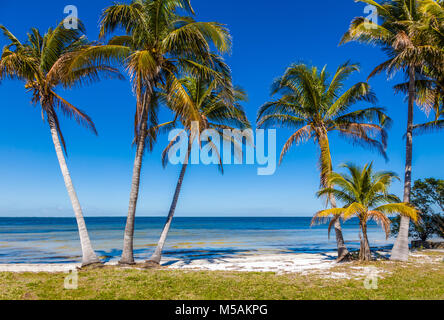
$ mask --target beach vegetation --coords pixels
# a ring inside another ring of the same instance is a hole
[[[373,172],[373,164],[367,164],[362,168],[352,164],[345,164],[341,166],[349,171],[346,173],[342,173],[332,172],[328,178],[330,187],[324,188],[317,193],[318,197],[327,197],[332,194],[345,205],[341,208],[333,208],[320,211],[316,213],[313,219],[313,223],[319,222],[326,218],[339,217],[346,221],[354,217],[359,218],[360,236],[360,244],[361,242],[359,257],[360,261],[367,261],[371,260],[371,254],[367,231],[367,225],[368,221],[372,220],[378,223],[384,230],[388,239],[390,232],[391,221],[388,216],[396,214],[409,217],[412,221],[417,222],[419,218],[418,211],[410,204],[401,202],[398,197],[393,194],[389,193],[389,188],[394,180],[399,180],[399,178],[395,173],[387,171]],[[332,225],[330,221],[329,232]]]
[[[320,186],[329,188],[329,176],[332,171],[332,161],[329,135],[335,132],[353,144],[378,151],[382,156],[386,157],[387,135],[386,129],[390,126],[391,120],[386,114],[383,108],[376,106],[377,99],[375,94],[367,82],[359,82],[347,88],[344,84],[352,75],[359,71],[359,65],[347,62],[338,67],[333,75],[329,76],[326,65],[321,69],[300,63],[291,65],[282,76],[275,80],[270,93],[277,98],[264,104],[258,111],[257,124],[259,128],[281,127],[290,129],[295,131],[284,145],[280,157],[280,163],[292,147],[301,143],[312,140],[319,146],[320,152],[319,162],[320,174]],[[333,219],[338,249],[338,260],[344,259],[348,253],[343,237],[340,221],[337,217]],[[335,198],[332,193],[327,200],[333,208],[337,207]],[[370,102],[373,106],[352,109],[356,105]]]
[[[341,40],[341,44],[354,41],[380,47],[388,55],[388,60],[377,66],[368,77],[370,78],[384,71],[390,79],[396,72],[401,71],[406,75],[409,84],[403,87],[408,94],[407,115],[406,148],[404,190],[403,202],[409,203],[411,199],[412,170],[414,118],[414,105],[418,95],[418,81],[425,77],[431,77],[438,81],[432,81],[434,87],[438,86],[438,90],[431,90],[436,93],[441,91],[439,81],[442,77],[444,61],[443,40],[442,34],[443,28],[442,18],[443,14],[443,1],[435,0],[389,0],[378,2],[371,0],[357,0],[360,2],[377,7],[378,17],[381,23],[370,21],[364,17],[356,17],[351,23],[350,27]],[[409,252],[409,216],[401,216],[399,232],[390,257],[394,260],[407,261]],[[437,126],[439,122],[435,121],[419,128],[423,129]],[[439,108],[435,108],[439,120],[440,115]]]
[[[164,84],[168,84],[168,88],[184,95],[186,91],[179,80],[184,71],[189,74],[198,75],[220,80],[220,74],[212,67],[218,64],[217,57],[211,52],[211,46],[220,53],[226,53],[230,51],[231,45],[231,39],[228,29],[221,24],[214,22],[201,22],[194,19],[195,13],[189,0],[142,0],[129,3],[115,3],[104,9],[100,23],[100,37],[103,39],[123,29],[124,35],[114,35],[108,42],[107,47],[117,51],[123,50],[130,51],[122,63],[130,75],[136,99],[136,108],[134,125],[136,152],[134,163],[129,203],[122,256],[120,260],[121,264],[134,264],[133,248],[135,216],[140,184],[140,175],[143,156],[146,149],[151,151],[156,141],[160,128],[166,129],[170,123],[161,126],[158,122],[158,112],[160,104],[158,98]]]
[[[80,271],[78,275],[78,288],[74,290],[64,289],[63,283],[67,273],[0,273],[0,299],[51,300],[182,300],[390,300],[444,300],[444,282],[443,253],[435,251],[422,251],[419,257],[412,256],[408,263],[384,261],[361,262],[357,261],[338,265],[331,269],[313,270],[303,273],[245,272],[223,271],[204,271],[153,269],[146,270],[110,267]],[[369,290],[365,285],[366,270],[375,270],[375,286]]]
[[[438,236],[442,235],[442,231],[440,231],[440,220],[444,215],[444,180],[431,178],[429,178],[422,180],[416,180],[412,189],[412,197],[411,203],[416,207],[420,214],[420,220],[416,223],[410,223],[410,228],[409,233],[414,239],[418,239],[425,241],[434,236]],[[398,235],[400,218],[396,216],[393,220],[391,234]]]

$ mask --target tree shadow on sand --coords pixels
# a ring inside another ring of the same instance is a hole
[[[211,263],[222,262],[226,259],[230,258],[239,257],[241,253],[245,253],[245,250],[229,249],[210,249],[212,250],[204,249],[181,249],[183,250],[165,251],[164,256],[172,259],[162,264],[162,266],[168,266],[174,264],[178,262],[182,262],[186,265],[190,264],[196,260],[205,260]],[[256,250],[247,250],[251,252]]]

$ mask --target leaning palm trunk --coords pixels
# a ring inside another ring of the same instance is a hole
[[[319,134],[319,143],[321,151],[321,162],[320,160],[321,167],[321,184],[326,187],[326,182],[328,177],[332,170],[332,166],[331,155],[329,145],[328,137],[325,131],[321,130]],[[342,232],[342,229],[339,216],[334,220],[334,226],[336,238],[338,252],[338,256],[337,261],[339,262],[343,260],[348,256],[349,252],[346,247]],[[330,195],[329,197],[332,208],[336,208],[336,200],[334,196]]]
[[[124,235],[124,244],[123,249],[122,256],[119,262],[121,264],[135,264],[133,250],[134,235],[135,217],[139,191],[140,181],[140,176],[145,145],[145,141],[147,134],[147,117],[145,112],[142,118],[142,123],[141,127],[140,134],[137,141],[137,148],[136,155],[133,168],[133,172],[130,195],[129,205],[126,225]]]
[[[189,155],[191,151],[191,143],[189,143],[187,152],[179,177],[176,187],[175,193],[171,205],[168,216],[160,237],[158,244],[154,253],[148,261],[153,262],[160,264],[163,249],[172,221],[174,215],[178,200],[182,185],[186,170],[188,165],[188,161]]]
[[[63,152],[54,120],[54,119],[49,116],[48,122],[49,122],[52,137],[58,159],[59,163],[67,190],[70,198],[77,222],[78,228],[82,251],[82,266],[84,266],[96,263],[100,263],[100,261],[96,255],[92,247],[83,215],[81,207],[70,176]]]
[[[412,67],[409,68],[409,90],[408,113],[408,117],[406,139],[406,157],[405,170],[404,193],[403,202],[410,203],[411,183],[412,166],[413,128],[413,118],[415,94],[415,69]],[[407,261],[409,254],[409,230],[410,218],[401,215],[401,220],[399,228],[399,233],[395,242],[391,255],[391,260]]]
[[[345,244],[344,237],[343,239],[342,229],[339,217],[334,221],[334,226],[336,238],[338,252],[338,256],[337,261],[340,262],[347,258],[348,254],[349,256],[349,252]],[[330,200],[331,206],[332,208],[336,208],[336,201],[333,195],[330,195]]]

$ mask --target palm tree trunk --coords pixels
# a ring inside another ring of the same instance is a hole
[[[100,261],[93,250],[84,219],[81,206],[74,188],[66,162],[58,134],[54,119],[48,114],[48,120],[52,137],[59,163],[67,190],[70,198],[77,222],[82,251],[82,266],[84,266],[96,263],[100,263]]]
[[[322,128],[319,132],[319,145],[321,149],[321,161],[320,159],[321,170],[321,185],[327,187],[326,183],[328,176],[332,171],[332,165],[331,156],[328,138],[326,131]],[[347,250],[343,236],[342,231],[341,223],[339,218],[337,218],[334,224],[337,246],[338,252],[338,256],[337,261],[339,262],[345,259],[349,255],[349,251]],[[329,197],[332,208],[336,208],[336,201],[333,195],[330,195]],[[327,171],[325,168],[321,168],[325,165],[327,167]],[[323,174],[327,174],[324,178]]]
[[[362,223],[361,226],[362,236],[360,235],[361,240],[360,251],[359,257],[361,261],[370,261],[371,259],[371,253],[368,238],[367,232],[367,228],[366,224]]]
[[[338,255],[337,261],[340,262],[346,258],[349,254],[349,252],[346,246],[345,247],[345,242],[343,237],[341,224],[339,218],[335,221],[334,225],[336,238],[337,245]],[[332,209],[337,207],[336,202],[336,201],[333,195],[330,195],[330,201]]]
[[[188,158],[191,151],[191,144],[189,141],[188,145],[188,149],[179,177],[176,187],[174,195],[170,208],[166,222],[163,229],[155,251],[153,255],[150,258],[148,262],[154,262],[160,264],[163,249],[172,221],[175,211],[181,189],[183,181],[188,164]]]
[[[139,191],[140,181],[140,176],[145,145],[145,141],[147,134],[147,112],[143,113],[140,134],[137,141],[137,147],[133,170],[129,204],[126,225],[124,235],[124,240],[122,256],[119,262],[121,264],[135,264],[133,250],[134,235],[135,217]]]
[[[409,69],[409,90],[408,113],[406,141],[406,157],[405,170],[404,193],[403,201],[410,204],[411,182],[412,166],[413,130],[413,119],[415,95],[415,69],[411,66]],[[403,216],[401,216],[399,231],[398,235],[391,253],[391,260],[406,261],[408,260],[409,252],[409,230],[410,218]]]

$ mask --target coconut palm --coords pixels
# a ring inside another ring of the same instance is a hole
[[[230,80],[224,85],[219,85],[216,80],[208,81],[201,77],[189,76],[180,80],[180,84],[183,86],[185,94],[174,92],[170,95],[168,104],[173,112],[175,113],[178,121],[182,124],[183,128],[164,150],[162,156],[163,165],[166,166],[169,152],[177,142],[177,138],[185,134],[186,135],[187,149],[184,159],[167,219],[154,253],[148,261],[151,262],[160,263],[162,253],[175,211],[182,185],[185,173],[187,169],[193,143],[196,140],[201,147],[200,136],[206,130],[213,130],[219,134],[221,138],[233,144],[235,149],[235,155],[239,156],[242,142],[225,133],[224,130],[228,129],[232,130],[249,128],[250,124],[240,103],[246,100],[246,95],[244,91],[237,87],[232,88]],[[217,145],[220,145],[209,138],[206,145],[211,148],[213,153],[217,158],[218,167],[223,174],[223,166],[221,157]]]
[[[79,29],[65,29],[62,22],[55,28],[51,28],[42,36],[38,30],[34,28],[29,32],[27,42],[22,43],[4,25],[0,27],[9,42],[3,49],[0,62],[0,78],[18,79],[24,81],[26,90],[32,94],[31,101],[36,105],[40,105],[43,119],[48,122],[52,138],[64,180],[73,208],[77,222],[82,250],[82,266],[100,262],[92,247],[83,216],[82,209],[72,182],[63,150],[66,154],[66,144],[59,124],[58,111],[69,118],[74,118],[77,122],[97,134],[95,126],[90,117],[62,97],[56,90],[60,87],[66,88],[99,80],[101,74],[112,77],[120,75],[117,71],[107,65],[86,59],[78,59],[85,51],[95,47],[89,43],[83,35],[84,31],[83,25],[79,22]]]
[[[139,190],[140,175],[145,148],[151,150],[156,139],[156,130],[151,130],[158,126],[157,120],[158,104],[152,102],[153,97],[162,85],[169,82],[172,90],[183,90],[179,80],[181,72],[185,71],[208,75],[216,75],[213,70],[214,60],[209,47],[213,46],[220,52],[228,52],[231,46],[231,42],[228,30],[219,23],[211,22],[198,22],[193,19],[194,12],[189,0],[134,0],[129,4],[117,3],[112,5],[104,10],[100,24],[100,34],[102,38],[118,30],[123,30],[126,34],[114,36],[108,43],[112,51],[118,51],[125,47],[129,52],[124,64],[132,77],[133,89],[137,99],[135,121],[135,143],[137,147],[134,163],[128,212],[125,230],[123,251],[120,263],[125,264],[134,264],[133,243],[135,216]]]
[[[332,170],[332,164],[329,137],[329,133],[337,131],[341,137],[346,138],[355,144],[375,149],[385,157],[386,139],[386,133],[385,128],[389,125],[391,120],[386,116],[383,109],[378,107],[370,107],[351,111],[352,106],[359,102],[376,102],[376,97],[367,83],[360,82],[344,90],[344,83],[351,75],[359,70],[358,65],[347,62],[338,68],[330,80],[325,67],[320,70],[315,67],[309,67],[304,64],[294,64],[287,69],[284,75],[276,80],[272,87],[272,95],[280,94],[280,97],[263,105],[259,111],[257,123],[259,127],[286,127],[295,131],[284,145],[280,158],[280,163],[293,145],[312,139],[317,143],[320,149],[320,156],[319,163],[321,174],[321,187],[328,187],[328,177]],[[339,261],[345,258],[348,253],[343,237],[339,218],[335,217],[331,222],[335,227]],[[329,199],[332,207],[337,206],[333,194]]]
[[[344,203],[344,207],[340,208],[333,208],[320,211],[314,216],[312,224],[327,217],[340,215],[345,221],[355,217],[359,218],[361,244],[359,258],[363,261],[367,261],[371,260],[371,253],[367,233],[367,224],[369,220],[373,220],[382,226],[388,239],[390,232],[391,221],[387,215],[396,214],[409,217],[416,222],[418,219],[418,213],[416,209],[409,204],[403,203],[394,195],[389,193],[389,188],[394,179],[400,180],[394,172],[373,172],[373,164],[368,164],[361,168],[352,164],[347,164],[342,166],[348,170],[350,174],[343,174],[332,172],[328,178],[330,187],[322,189],[317,193],[318,197],[334,195],[334,197]]]
[[[444,127],[444,53],[440,59],[436,58],[430,63],[426,61],[423,73],[415,82],[416,94],[416,104],[422,108],[428,115],[432,111],[434,115],[433,120],[420,124],[413,125],[413,134],[420,134],[443,129]],[[421,30],[428,35],[428,41],[436,47],[444,51],[444,1],[426,0],[421,0],[419,8],[423,14],[423,18],[420,22]],[[408,94],[409,83],[405,83],[394,86],[395,91]]]
[[[390,0],[379,3],[372,0],[356,0],[374,6],[378,9],[378,17],[382,23],[369,22],[365,17],[358,17],[353,20],[348,30],[341,40],[341,44],[352,41],[356,41],[381,47],[387,54],[389,59],[375,68],[369,78],[385,70],[390,76],[399,70],[404,70],[409,82],[408,90],[405,178],[404,183],[404,202],[410,202],[412,163],[413,125],[414,107],[416,90],[415,81],[422,72],[429,66],[442,64],[442,46],[437,45],[436,36],[431,36],[430,29],[424,27],[424,21],[430,21],[430,14],[434,13],[434,9],[443,2],[435,0]],[[407,260],[409,251],[408,242],[409,218],[403,215],[400,225],[400,231],[392,251],[391,260]]]

